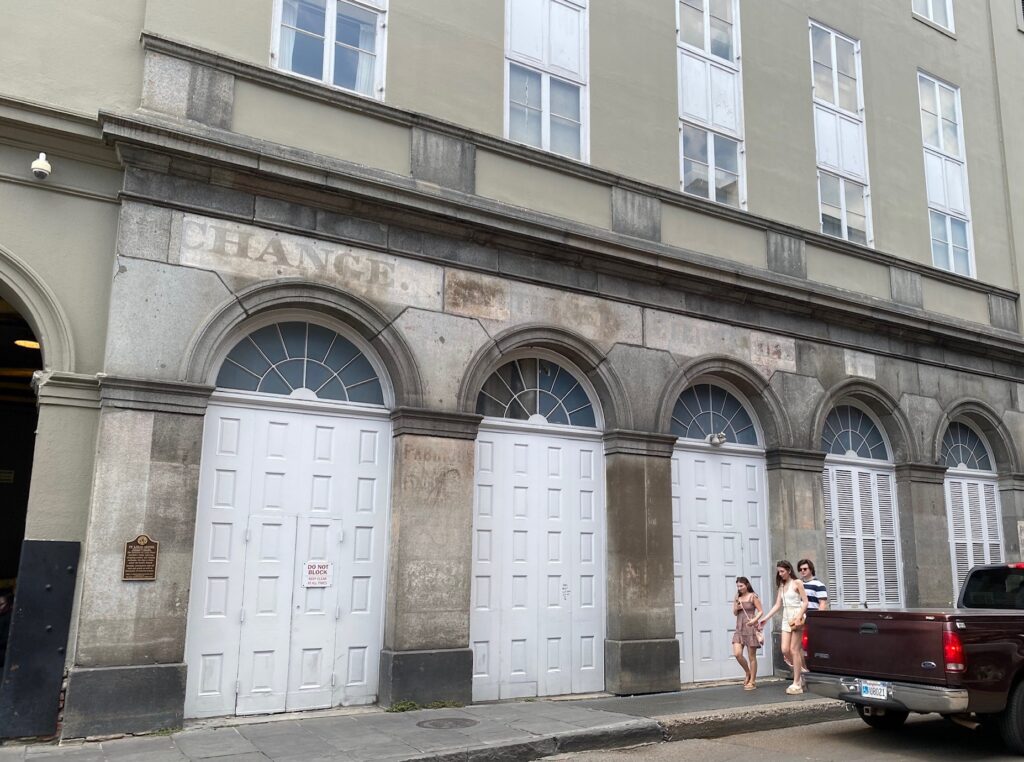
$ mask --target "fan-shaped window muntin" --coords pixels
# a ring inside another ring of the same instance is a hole
[[[572,372],[552,361],[540,358],[523,358],[506,363],[491,375],[483,385],[478,396],[476,412],[487,417],[500,418],[593,428],[597,425],[594,407],[588,392]]]
[[[216,384],[219,388],[291,396],[299,390],[309,390],[319,399],[378,405],[384,405],[383,389],[378,374],[365,354],[348,339],[331,329],[310,322],[290,321],[276,323],[257,329],[238,342],[228,354],[219,371]]]
[[[991,458],[982,437],[970,427],[960,422],[953,422],[947,428],[943,436],[941,451],[941,460],[948,468],[961,470],[965,469],[992,472]]]
[[[728,443],[758,446],[758,435],[752,418],[740,400],[734,395],[720,386],[705,383],[691,386],[681,393],[675,404],[671,421],[671,433],[685,439],[705,440],[711,435],[724,433]]]
[[[839,405],[832,409],[826,418],[821,437],[821,448],[828,454],[886,461],[890,460],[889,451],[881,431],[873,419],[864,412],[850,405]]]

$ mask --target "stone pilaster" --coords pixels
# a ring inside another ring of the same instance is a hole
[[[679,685],[679,646],[675,636],[671,494],[671,460],[675,436],[616,430],[605,434],[606,509],[607,523],[607,638],[605,644],[605,681],[607,691],[618,694],[648,693],[677,690]]]
[[[769,524],[770,528],[772,563],[780,559],[790,560],[794,565],[801,558],[810,558],[815,564],[819,578],[831,587],[831,580],[827,580],[824,510],[821,480],[825,456],[822,451],[791,448],[777,448],[766,453]]]
[[[910,607],[950,606],[952,602],[952,576],[944,488],[945,466],[922,463],[909,463],[896,466],[896,477],[905,602]]]
[[[1014,562],[1024,561],[1024,508],[1024,474],[1007,474],[1000,477],[999,483],[1000,503],[1005,552],[1007,561]]]
[[[79,612],[76,651],[68,681],[63,732],[66,738],[110,732],[138,732],[181,725],[186,671],[183,661],[204,414],[212,387],[101,376],[99,425],[96,440],[95,474],[84,554],[84,584]],[[124,543],[143,533],[160,542],[158,573],[155,582],[123,582],[121,578]]]
[[[472,652],[469,647],[469,620],[472,571],[472,516],[475,469],[475,441],[481,416],[400,407],[392,413],[394,441],[388,588],[386,602],[384,646],[381,655],[379,702],[386,706],[405,699],[423,703],[441,700],[469,703],[472,698]]]

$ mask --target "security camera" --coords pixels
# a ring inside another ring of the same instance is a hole
[[[36,179],[43,180],[47,179],[52,170],[50,163],[47,161],[45,153],[40,153],[38,158],[31,163],[31,169]]]

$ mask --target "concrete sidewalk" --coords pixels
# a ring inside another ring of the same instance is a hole
[[[0,762],[59,760],[70,762],[182,762],[186,760],[214,760],[218,762],[279,762],[436,760],[440,762],[468,762],[478,760],[529,760],[566,752],[609,748],[686,738],[704,738],[850,717],[843,704],[805,694],[794,698],[784,693],[786,681],[770,681],[747,693],[738,684],[688,689],[676,693],[647,696],[511,701],[456,708],[390,713],[375,709],[331,710],[276,717],[234,718],[196,724],[173,734],[121,738],[103,741],[0,747]]]

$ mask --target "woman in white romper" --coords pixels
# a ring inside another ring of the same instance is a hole
[[[803,583],[796,575],[792,566],[787,560],[777,562],[776,586],[778,590],[775,605],[757,622],[761,627],[781,608],[783,613],[782,620],[781,649],[783,656],[793,667],[793,682],[785,691],[789,695],[804,693],[802,638],[808,601]]]

